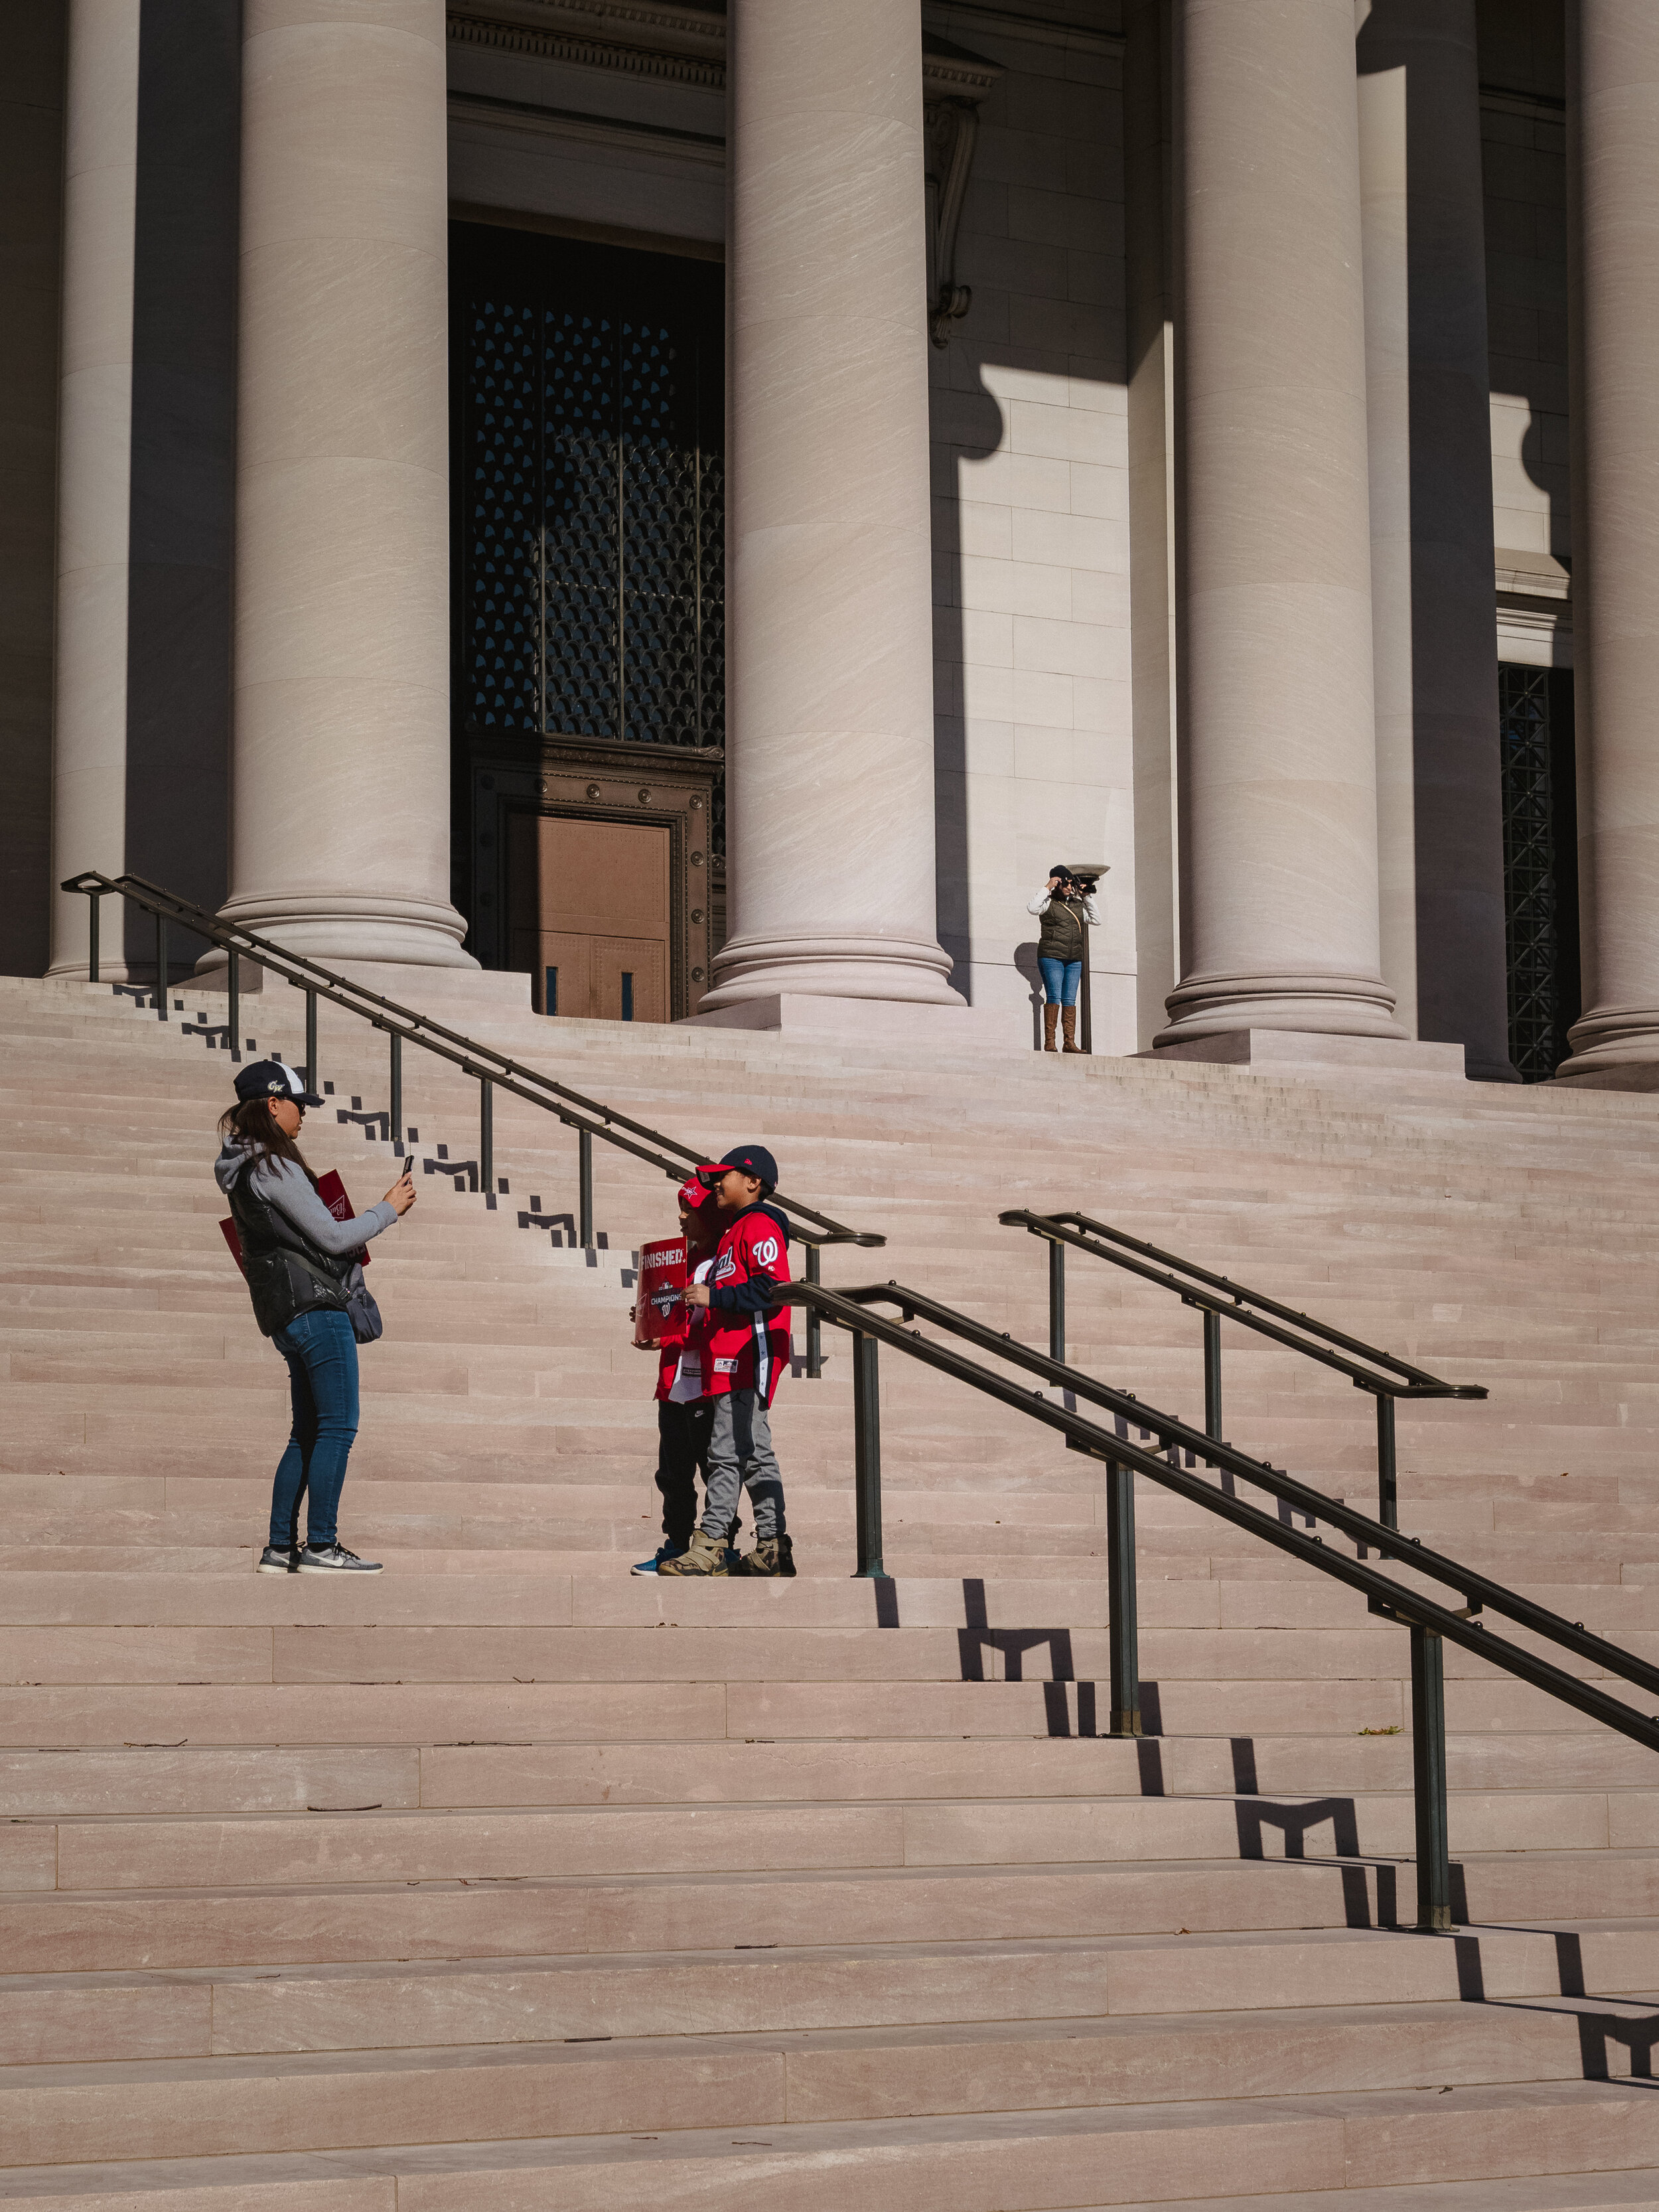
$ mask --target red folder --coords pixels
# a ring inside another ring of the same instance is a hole
[[[682,1236],[648,1243],[641,1246],[635,1306],[635,1342],[643,1346],[659,1342],[674,1319],[687,1279],[685,1239]]]
[[[338,1172],[331,1170],[318,1179],[317,1187],[318,1194],[337,1221],[344,1222],[356,1218]],[[240,1269],[246,1273],[240,1237],[233,1217],[221,1219],[220,1226],[228,1248]],[[370,1255],[365,1247],[358,1255],[362,1266],[369,1264]]]

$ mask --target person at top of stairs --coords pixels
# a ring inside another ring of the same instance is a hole
[[[1085,929],[1099,922],[1091,884],[1073,875],[1070,867],[1056,863],[1045,884],[1028,902],[1028,912],[1042,920],[1037,956],[1045,994],[1044,1015],[1044,1051],[1056,1051],[1056,1025],[1063,1021],[1065,1053],[1081,1052],[1076,1038],[1077,1000],[1082,975]]]
[[[690,1284],[684,1293],[687,1305],[708,1309],[708,1328],[703,1341],[704,1383],[714,1401],[704,1512],[686,1554],[661,1563],[660,1573],[713,1576],[727,1572],[725,1540],[743,1486],[749,1491],[757,1543],[732,1571],[750,1576],[784,1577],[796,1573],[785,1522],[782,1484],[769,1431],[769,1410],[790,1352],[787,1310],[777,1302],[777,1289],[789,1281],[787,1219],[768,1202],[779,1180],[775,1161],[766,1147],[745,1144],[728,1152],[719,1164],[697,1170],[726,1219],[708,1281]]]
[[[362,1283],[359,1253],[365,1243],[396,1222],[416,1200],[408,1170],[365,1215],[342,1223],[331,1212],[296,1143],[307,1109],[322,1103],[291,1066],[270,1060],[241,1069],[236,1079],[237,1103],[220,1117],[221,1149],[215,1171],[241,1241],[243,1267],[260,1333],[272,1340],[290,1371],[291,1433],[274,1477],[269,1540],[258,1564],[258,1572],[379,1572],[380,1564],[362,1559],[337,1542],[337,1507],[359,1417],[356,1340],[348,1310],[349,1297]],[[298,1517],[301,1496],[307,1498],[307,1541],[299,1545]]]
[[[708,1453],[715,1403],[705,1389],[702,1340],[707,1332],[708,1310],[692,1309],[679,1299],[654,1345],[636,1337],[635,1343],[659,1352],[659,1370],[656,1393],[659,1450],[654,1482],[663,1501],[663,1541],[653,1556],[630,1569],[635,1575],[658,1572],[665,1561],[687,1553],[696,1522],[696,1476],[708,1480]],[[702,1282],[711,1269],[720,1234],[714,1198],[705,1184],[693,1178],[680,1187],[678,1195],[688,1281]],[[726,1536],[728,1544],[737,1534],[735,1513]]]

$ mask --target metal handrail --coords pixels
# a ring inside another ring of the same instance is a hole
[[[1396,1399],[1486,1400],[1484,1386],[1452,1384],[1297,1310],[1073,1209],[1045,1214],[1021,1207],[1000,1213],[1000,1224],[1022,1227],[1049,1245],[1049,1325],[1051,1357],[1063,1360],[1065,1339],[1065,1252],[1068,1247],[1104,1261],[1173,1293],[1202,1314],[1206,1436],[1218,1442],[1222,1438],[1220,1322],[1223,1316],[1349,1377],[1355,1387],[1374,1396],[1376,1412],[1379,1520],[1390,1528],[1397,1527]]]
[[[592,1140],[596,1137],[678,1181],[706,1155],[459,1032],[246,928],[230,924],[143,878],[128,873],[115,878],[88,870],[63,882],[62,890],[85,895],[90,902],[89,981],[100,981],[100,900],[112,892],[152,915],[156,926],[157,1018],[168,1019],[167,926],[176,923],[224,949],[228,956],[228,1040],[234,1061],[241,1060],[239,959],[246,954],[306,993],[306,1081],[312,1090],[318,1086],[317,1000],[322,998],[389,1035],[391,1091],[389,1126],[394,1145],[402,1143],[402,1046],[408,1041],[480,1081],[478,1188],[493,1194],[493,1099],[497,1088],[552,1114],[579,1133],[580,1242],[594,1249]],[[793,1232],[808,1247],[809,1276],[816,1273],[817,1247],[827,1243],[881,1247],[885,1237],[848,1228],[818,1210],[777,1193],[777,1202],[791,1217]],[[800,1227],[799,1216],[816,1226]]]
[[[851,1289],[792,1283],[786,1296],[854,1334],[859,1576],[883,1577],[877,1347],[883,1343],[1063,1435],[1068,1447],[1107,1464],[1109,1621],[1111,1735],[1141,1735],[1132,1474],[1137,1473],[1367,1596],[1370,1611],[1410,1629],[1412,1638],[1413,1768],[1420,1929],[1441,1931],[1451,1925],[1450,1862],[1447,1833],[1443,1641],[1452,1642],[1637,1742],[1659,1752],[1659,1722],[1500,1636],[1469,1617],[1486,1605],[1524,1628],[1644,1688],[1659,1688],[1659,1669],[1482,1576],[1287,1476],[1141,1401],[1000,1334],[969,1316],[896,1282]],[[1271,1514],[1180,1468],[1181,1455],[1203,1457],[1354,1536],[1383,1559],[1460,1588],[1470,1601],[1464,1609],[1447,1607],[1361,1559],[1351,1559]],[[1163,1457],[903,1324],[919,1316],[994,1356],[1101,1405],[1163,1440],[1170,1456]],[[874,1304],[897,1307],[899,1322],[870,1311]]]

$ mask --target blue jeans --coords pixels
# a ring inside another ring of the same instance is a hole
[[[1082,963],[1080,960],[1065,962],[1044,955],[1039,961],[1046,1000],[1050,1004],[1061,1004],[1068,1008],[1076,1005],[1081,981]]]
[[[274,1478],[270,1539],[272,1547],[289,1548],[298,1543],[298,1517],[301,1497],[307,1497],[307,1540],[318,1547],[337,1541],[338,1502],[359,1419],[357,1346],[348,1316],[338,1310],[315,1307],[301,1314],[271,1340],[289,1364],[293,1416],[290,1438]]]

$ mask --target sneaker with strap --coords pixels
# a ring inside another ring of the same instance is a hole
[[[297,1571],[301,1573],[338,1572],[378,1573],[382,1571],[381,1563],[364,1560],[337,1541],[323,1547],[315,1547],[307,1542],[298,1555]]]
[[[727,1547],[723,1540],[708,1536],[701,1528],[694,1532],[690,1546],[684,1554],[663,1561],[657,1571],[663,1575],[693,1577],[726,1577],[730,1572]]]
[[[793,1556],[792,1541],[787,1534],[773,1539],[757,1539],[754,1550],[741,1558],[731,1571],[734,1575],[774,1578],[793,1577],[797,1572]]]

